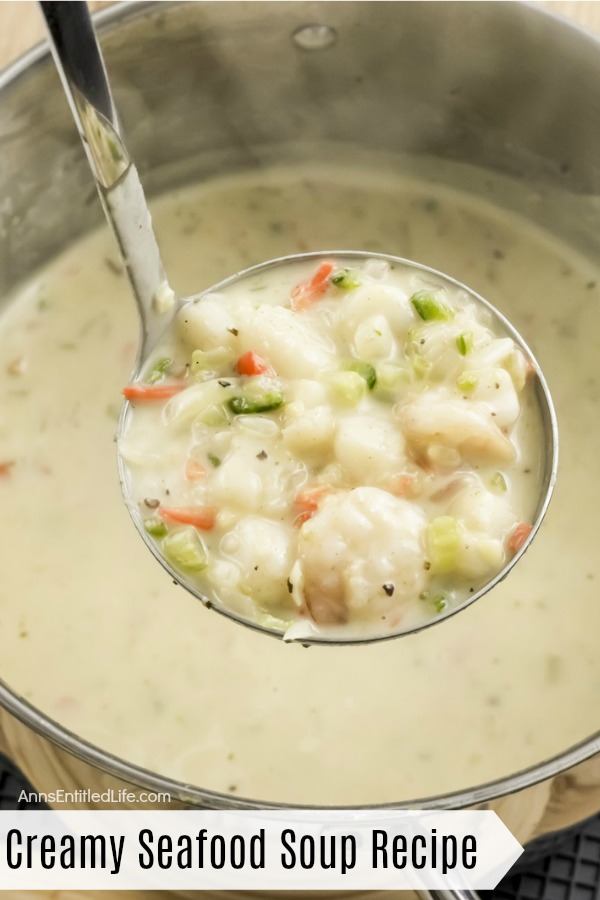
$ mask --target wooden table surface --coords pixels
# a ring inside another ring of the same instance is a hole
[[[0,0],[0,68],[4,67],[33,45],[43,38],[43,28],[36,2],[32,0]],[[600,35],[600,0],[538,0],[539,4],[556,13],[571,19]],[[19,899],[29,897],[33,900],[81,900],[102,900],[106,895],[99,892],[59,892],[18,892]],[[144,900],[145,895],[141,892],[110,892],[110,896],[115,900]],[[151,896],[157,900],[166,900],[168,895],[162,892],[153,892]],[[91,6],[96,9],[109,5],[107,2],[91,2]]]

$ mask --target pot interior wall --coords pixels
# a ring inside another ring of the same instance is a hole
[[[528,213],[542,221],[555,220],[548,197],[531,198],[531,183],[551,185],[572,195],[595,195],[599,185],[600,102],[594,88],[600,77],[600,56],[593,40],[524,5],[499,3],[460,3],[312,2],[137,4],[104,18],[102,41],[128,138],[151,193],[200,177],[284,158],[358,158],[367,151],[396,155],[401,171],[425,167],[428,176],[485,192],[485,180],[474,176],[469,167],[493,169],[528,185],[527,197],[518,189],[500,202],[527,206]],[[69,241],[101,221],[87,167],[49,57],[41,55],[4,87],[0,113],[0,288],[7,289]],[[556,227],[588,247],[595,246],[596,208],[591,200],[589,212],[567,215],[564,202]],[[309,23],[327,26],[322,49],[303,49],[301,29]]]

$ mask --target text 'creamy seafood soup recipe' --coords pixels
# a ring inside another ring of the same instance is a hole
[[[469,787],[540,762],[593,732],[600,678],[595,530],[600,490],[595,472],[600,444],[596,350],[589,338],[598,324],[598,269],[566,244],[490,202],[399,175],[375,161],[371,167],[289,166],[225,177],[162,197],[152,210],[166,263],[180,297],[259,260],[322,247],[355,246],[421,260],[467,283],[490,299],[531,342],[552,387],[561,425],[562,468],[558,489],[542,533],[507,581],[460,615],[408,638],[364,647],[307,650],[256,634],[206,610],[173,582],[145,549],[123,504],[116,474],[114,437],[122,396],[135,356],[137,325],[129,288],[106,230],[79,242],[20,289],[1,315],[0,450],[4,537],[0,544],[0,646],[4,678],[14,689],[61,724],[108,751],[165,775],[234,795],[308,804],[351,804],[399,801]],[[503,339],[450,295],[441,298],[453,315],[427,318],[440,299],[411,302],[427,285],[404,285],[402,272],[355,271],[333,259],[323,297],[294,313],[288,291],[259,291],[250,299],[225,295],[212,320],[185,323],[140,385],[185,387],[163,403],[136,403],[127,440],[142,459],[136,466],[136,491],[157,538],[181,549],[190,526],[171,510],[200,507],[214,510],[214,528],[193,528],[194,548],[212,561],[198,576],[226,585],[231,604],[256,600],[256,614],[288,618],[304,605],[315,621],[343,612],[351,623],[371,607],[384,616],[399,608],[429,613],[483,576],[482,560],[493,567],[519,522],[527,522],[540,464],[529,438],[526,368],[516,355],[492,352]],[[347,570],[364,555],[363,535],[376,533],[378,549],[391,539],[372,518],[422,522],[421,564],[438,548],[441,571],[418,566],[409,591],[384,552],[370,567]],[[477,460],[462,441],[430,442],[421,403],[440,402],[440,422],[457,409],[484,422],[494,453]],[[311,586],[339,520],[343,544],[326,603],[314,602]],[[293,339],[289,352],[277,356],[277,320],[293,316],[313,340]],[[307,354],[324,360],[318,380],[304,365]],[[381,300],[367,311],[360,298],[373,286]],[[191,420],[185,416],[186,396],[202,398]],[[202,328],[213,327],[223,339],[214,348]],[[298,283],[310,284],[317,269],[299,273]],[[302,567],[304,586],[293,583],[295,564]],[[303,539],[304,528],[315,535],[315,550]]]
[[[432,273],[397,262],[349,255],[273,263],[184,305],[147,364],[142,379],[124,388],[133,408],[120,447],[145,527],[174,569],[192,577],[209,597],[257,621],[302,638],[315,628],[326,633],[378,634],[414,627],[457,605],[498,572],[528,537],[537,506],[545,438],[533,385],[534,369],[510,337],[493,332],[491,312],[455,284],[437,281]]]

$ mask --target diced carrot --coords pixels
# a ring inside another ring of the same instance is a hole
[[[297,494],[294,501],[295,509],[297,513],[294,524],[299,526],[312,517],[318,510],[319,504],[325,495],[331,492],[331,488],[327,485],[317,485],[317,486],[305,489]]]
[[[136,383],[126,386],[121,393],[130,401],[143,401],[141,402],[164,400],[171,398],[184,389],[185,385],[181,382],[157,385],[149,385],[141,383]]]
[[[325,293],[329,285],[329,279],[334,267],[332,262],[323,262],[311,278],[300,283],[293,288],[291,295],[291,308],[295,311],[300,311],[307,308]]]
[[[275,375],[275,370],[260,356],[252,351],[246,351],[238,360],[236,364],[236,370],[240,375],[249,376],[254,376],[263,374],[270,375]]]
[[[191,525],[202,530],[210,530],[214,527],[216,515],[216,509],[213,507],[201,507],[162,507],[158,510],[160,516],[165,522]]]
[[[533,526],[525,522],[517,524],[508,537],[507,542],[507,550],[513,555],[517,553],[525,543],[531,532]]]
[[[397,475],[392,477],[388,485],[388,491],[398,497],[415,497],[418,492],[418,485],[416,477],[411,475]]]
[[[0,462],[0,477],[8,477],[10,474],[12,469],[15,464],[15,461],[7,461],[3,462]]]
[[[186,463],[185,472],[185,476],[188,481],[199,481],[206,477],[206,468],[196,460],[192,458],[189,458]]]

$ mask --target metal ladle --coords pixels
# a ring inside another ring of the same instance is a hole
[[[106,72],[86,2],[40,2],[49,33],[53,54],[98,190],[105,213],[116,237],[137,303],[141,327],[141,336],[134,378],[141,372],[157,341],[185,300],[176,301],[167,281],[140,179],[124,142]],[[535,536],[549,504],[556,478],[558,455],[558,430],[552,400],[542,371],[522,337],[505,317],[475,292],[445,275],[411,261],[376,253],[332,250],[326,253],[300,254],[269,261],[242,271],[209,289],[214,291],[255,275],[258,271],[321,256],[361,259],[382,258],[411,267],[435,280],[445,282],[454,289],[460,288],[491,313],[498,330],[509,335],[535,368],[537,398],[541,414],[545,443],[544,464],[537,507],[531,532],[521,548],[492,579],[459,604],[440,615],[411,629],[378,635],[339,637],[316,632],[296,638],[304,644],[366,643],[396,637],[443,621],[479,599],[506,577],[525,552]],[[121,482],[125,499],[140,534],[154,555],[174,579],[208,606],[208,601],[193,582],[170,566],[146,532],[138,505],[131,499],[126,465],[120,458]],[[221,604],[210,603],[212,607],[235,621],[280,638],[281,632],[245,618]],[[127,424],[128,407],[120,419],[119,437]]]

